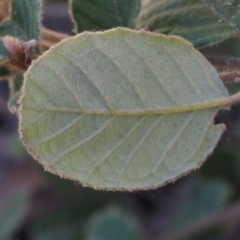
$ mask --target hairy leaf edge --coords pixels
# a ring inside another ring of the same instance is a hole
[[[64,179],[69,179],[75,181],[77,181],[85,187],[90,187],[96,190],[113,191],[127,191],[131,192],[135,191],[144,190],[156,189],[158,188],[174,182],[193,171],[199,169],[206,160],[211,154],[217,145],[223,133],[226,129],[225,124],[221,124],[215,125],[213,122],[214,118],[219,110],[224,107],[230,106],[234,104],[240,100],[240,92],[231,96],[223,98],[219,101],[213,106],[207,106],[204,108],[208,108],[219,107],[214,112],[212,116],[212,121],[211,125],[215,128],[220,130],[223,132],[219,135],[219,139],[216,142],[212,149],[209,150],[204,159],[204,160],[199,163],[196,168],[191,168],[179,175],[168,180],[163,183],[154,186],[148,187],[140,187],[128,189],[124,188],[105,188],[97,187],[91,184],[87,184],[80,181],[72,177],[67,176],[63,174],[60,174],[51,168],[48,168],[44,166],[40,159],[41,159],[28,145],[24,135],[21,128],[22,124],[22,120],[21,113],[23,107],[22,103],[24,99],[25,93],[25,87],[27,79],[28,73],[34,65],[36,63],[43,58],[47,54],[51,51],[57,49],[62,46],[66,42],[73,40],[71,39],[77,38],[81,35],[88,34],[94,35],[95,34],[103,34],[107,32],[112,32],[121,30],[127,32],[132,32],[144,34],[148,34],[154,37],[161,37],[169,40],[176,41],[184,41],[194,51],[198,52],[191,43],[184,39],[178,36],[172,36],[140,30],[140,31],[128,29],[128,28],[120,27],[105,31],[91,32],[84,32],[63,40],[59,43],[53,46],[37,59],[38,60],[33,61],[31,65],[27,71],[24,75],[24,80],[21,91],[23,91],[19,101],[19,107],[17,111],[19,118],[19,130],[20,138],[24,144],[27,150],[32,157],[43,166],[45,170]]]

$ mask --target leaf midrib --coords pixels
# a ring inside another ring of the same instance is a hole
[[[152,109],[151,108],[147,109],[127,110],[118,110],[96,109],[82,109],[84,108],[79,109],[66,107],[35,107],[28,105],[24,105],[23,109],[24,108],[39,110],[44,110],[49,111],[75,113],[83,114],[96,115],[114,115],[123,116],[144,115],[151,115],[166,114],[177,113],[193,111],[214,108],[222,107],[226,105],[230,102],[231,102],[232,96],[230,97],[226,97],[209,101],[198,103],[180,106],[166,108]]]

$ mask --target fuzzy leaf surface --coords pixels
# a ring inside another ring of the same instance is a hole
[[[3,21],[0,25],[0,36],[4,36],[8,35],[19,38],[20,40],[24,41],[28,41],[32,39],[38,40],[39,39],[40,31],[40,26],[39,21],[40,11],[41,5],[39,0],[11,0],[11,16],[9,20]]]
[[[240,0],[234,0],[223,1],[219,0],[202,0],[198,1],[192,0],[147,0],[143,6],[136,24],[138,29],[144,28],[150,31],[163,33],[165,34],[178,35],[183,37],[193,43],[193,45],[198,47],[216,43],[225,39],[239,34],[240,30]]]
[[[121,26],[128,27],[132,28],[134,25],[134,21],[138,14],[140,10],[140,0],[89,0],[71,0],[71,9],[77,32],[81,32],[87,30],[107,30],[112,28]]]
[[[212,122],[214,115],[219,107],[225,105],[229,98],[228,93],[218,76],[216,71],[199,52],[195,50],[190,43],[180,38],[119,28],[104,32],[90,33],[86,32],[63,42],[50,50],[37,60],[30,68],[25,77],[23,95],[20,112],[21,116],[20,129],[24,141],[32,155],[45,166],[47,170],[78,181],[86,185],[101,189],[122,190],[147,189],[163,185],[200,166],[207,156],[212,152],[224,129],[224,126],[214,126]]]

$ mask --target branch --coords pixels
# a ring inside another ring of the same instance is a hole
[[[219,76],[222,80],[224,83],[239,82],[240,82],[240,58],[238,57],[220,57],[214,56],[216,57],[209,56],[205,56],[211,64],[215,67],[219,74]]]
[[[194,236],[198,233],[200,233],[218,225],[220,225],[232,219],[240,218],[240,201],[228,207],[227,207],[211,214],[203,217],[199,220],[195,222],[189,224],[180,229],[178,229],[156,238],[153,240],[184,240],[190,238]]]
[[[48,48],[64,39],[70,37],[69,35],[56,32],[45,28],[41,28],[41,45],[47,48]]]

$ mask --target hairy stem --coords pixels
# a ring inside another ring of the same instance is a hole
[[[240,80],[240,58],[236,57],[229,57],[205,56],[211,64],[215,67],[218,72],[220,77],[224,83],[237,82],[239,82]]]
[[[66,38],[70,37],[69,35],[61,33],[56,32],[45,28],[41,28],[41,45],[46,48],[49,48],[54,45]]]

